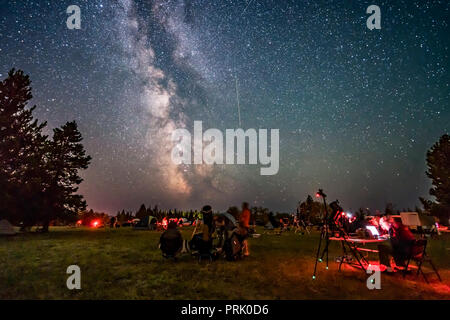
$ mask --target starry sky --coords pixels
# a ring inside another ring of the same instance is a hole
[[[449,34],[450,1],[392,1],[222,0],[212,1],[190,0],[126,0],[14,1],[0,0],[0,80],[15,66],[31,76],[36,118],[49,121],[48,130],[71,120],[78,121],[87,151],[93,158],[80,189],[91,209],[113,213],[123,209],[137,210],[141,203],[168,208],[197,208],[210,203],[218,211],[247,200],[251,205],[268,207],[275,211],[293,211],[299,201],[323,187],[330,200],[339,199],[344,209],[355,210],[360,207],[383,210],[388,201],[400,209],[418,204],[418,196],[427,196],[430,183],[425,174],[425,157],[427,149],[443,134],[449,132],[450,117]],[[236,80],[238,84],[242,128],[280,129],[280,169],[276,176],[260,176],[260,165],[174,165],[170,157],[170,134],[176,128],[184,127],[191,131],[195,120],[203,121],[203,128],[238,129]],[[74,4],[81,8],[81,30],[69,30],[66,25],[67,7]],[[381,30],[368,30],[366,9],[373,3],[381,8]]]

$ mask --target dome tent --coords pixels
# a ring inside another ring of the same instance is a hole
[[[13,227],[7,220],[3,219],[4,220],[0,220],[0,236],[5,235],[15,235],[16,233]]]
[[[150,216],[145,216],[136,224],[132,227],[136,230],[152,230],[156,229],[156,225],[157,221],[156,217]]]

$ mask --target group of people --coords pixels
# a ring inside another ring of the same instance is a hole
[[[248,203],[244,202],[241,210],[238,216],[238,222],[234,221],[234,217],[229,214],[213,214],[211,205],[205,205],[201,211],[203,219],[201,223],[196,223],[194,231],[190,240],[184,240],[176,222],[169,222],[167,229],[160,237],[160,247],[164,257],[176,257],[180,254],[187,252],[194,252],[203,255],[216,258],[223,255],[229,260],[233,260],[238,257],[243,256],[245,257],[250,255],[248,240],[250,229],[250,219],[251,215]]]
[[[238,216],[237,223],[231,214],[213,214],[211,205],[205,205],[201,211],[203,218],[201,222],[197,223],[190,240],[184,240],[178,228],[178,224],[173,221],[169,222],[167,229],[160,237],[160,247],[165,257],[177,257],[179,254],[187,252],[195,252],[201,255],[206,255],[217,258],[222,255],[231,260],[238,256],[249,256],[250,252],[247,240],[250,232],[250,224],[251,214],[248,203],[244,202]],[[390,257],[394,257],[395,265],[400,267],[404,267],[415,238],[409,228],[403,224],[400,218],[381,217],[378,222],[378,226],[381,232],[384,230],[389,233],[390,242],[378,245],[380,264],[385,266],[384,270],[388,272],[393,272],[390,262]],[[275,221],[273,215],[269,216]]]
[[[392,257],[395,263],[395,267],[400,268],[404,268],[414,246],[415,238],[409,227],[402,223],[401,217],[393,217],[386,215],[382,215],[384,216],[372,217],[369,219],[359,218],[361,219],[355,219],[349,223],[347,218],[344,220],[343,227],[348,233],[358,232],[358,230],[362,230],[366,233],[370,233],[374,236],[368,228],[371,227],[376,231],[375,236],[384,236],[390,239],[388,241],[378,245],[379,258],[380,264],[384,266],[382,270],[390,273],[396,271],[391,267],[390,258]]]
[[[370,226],[376,230],[376,236],[386,236],[390,240],[378,245],[379,258],[380,264],[384,266],[382,270],[390,273],[395,271],[394,268],[405,268],[408,258],[411,254],[414,247],[415,237],[408,226],[404,225],[402,222],[401,217],[393,217],[386,215],[376,217],[372,217],[369,219],[357,219],[349,223],[345,218],[341,226],[348,234],[363,230],[364,232],[368,232],[368,226]],[[394,258],[395,266],[396,267],[392,268],[390,258]]]

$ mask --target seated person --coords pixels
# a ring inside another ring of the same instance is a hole
[[[380,226],[379,230],[381,233],[382,234],[387,234],[389,232],[390,228],[390,223],[388,217],[385,215],[384,215],[380,218],[379,222],[379,226]]]
[[[391,272],[393,271],[390,265],[390,256],[392,256],[397,266],[405,267],[405,262],[412,247],[415,238],[414,236],[407,226],[403,225],[400,218],[395,218],[391,227],[390,232],[391,235],[389,244],[384,244],[378,245],[380,264],[386,266],[386,271]]]
[[[202,208],[203,221],[202,232],[203,233],[195,234],[193,238],[190,243],[190,247],[194,250],[198,250],[200,254],[207,254],[211,252],[212,246],[212,235],[214,231],[214,226],[213,221],[212,210],[211,206],[207,205]]]
[[[163,256],[168,257],[174,257],[182,251],[183,245],[183,241],[182,236],[177,227],[176,222],[172,221],[168,225],[167,230],[161,235],[160,240],[160,249],[162,250]]]
[[[237,225],[231,220],[227,217],[223,215],[219,215],[214,217],[215,227],[215,231],[217,235],[217,239],[218,241],[217,245],[217,249],[221,250],[223,247],[226,241],[230,239],[233,235],[235,233],[240,234],[239,229]]]
[[[358,213],[355,213],[355,217],[353,221],[348,227],[349,227],[348,230],[345,230],[349,233],[354,233],[359,229],[366,229],[368,223],[365,219],[364,214],[360,213],[356,212]]]
[[[227,226],[227,222],[224,216],[216,216],[214,217],[215,229],[217,236],[218,241],[216,247],[218,251],[222,251],[225,241],[229,238],[229,234]]]

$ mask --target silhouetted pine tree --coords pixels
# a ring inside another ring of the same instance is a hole
[[[86,204],[81,195],[75,194],[82,180],[78,174],[78,169],[86,169],[91,158],[85,154],[84,148],[81,142],[82,138],[75,122],[69,122],[60,128],[54,129],[54,135],[52,140],[42,134],[42,129],[46,126],[45,122],[40,124],[33,117],[32,113],[35,107],[27,108],[28,103],[32,97],[29,77],[22,72],[12,69],[5,80],[0,82],[0,191],[0,215],[7,217],[16,223],[21,222],[24,229],[40,222],[44,224],[44,230],[48,230],[50,220],[67,218],[68,214],[77,214],[79,210],[85,209]]]
[[[147,210],[144,204],[142,204],[139,209],[136,213],[136,218],[140,219],[144,218],[147,214]]]
[[[19,70],[12,69],[5,80],[0,82],[0,188],[3,192],[0,192],[0,215],[8,218],[15,222],[22,222],[31,226],[36,220],[36,213],[42,205],[41,200],[37,195],[42,189],[43,156],[47,137],[41,134],[46,122],[38,124],[38,120],[33,119],[32,113],[35,107],[27,108],[28,102],[32,97],[29,77]]]
[[[434,215],[440,218],[441,223],[448,224],[450,216],[450,135],[444,134],[431,148],[427,153],[427,158],[426,158],[428,169],[426,173],[428,177],[432,180],[432,187],[428,193],[436,198],[436,202],[429,202],[421,198],[421,200],[426,210],[427,208]]]
[[[75,121],[65,123],[61,128],[55,128],[53,138],[48,144],[47,175],[47,186],[45,194],[46,210],[41,213],[40,219],[43,223],[44,231],[48,231],[48,226],[50,221],[57,218],[70,218],[71,216],[75,218],[78,212],[86,208],[86,203],[82,195],[76,194],[78,190],[78,186],[83,180],[77,172],[81,169],[87,169],[91,159],[91,157],[87,155],[81,142],[82,138]]]

